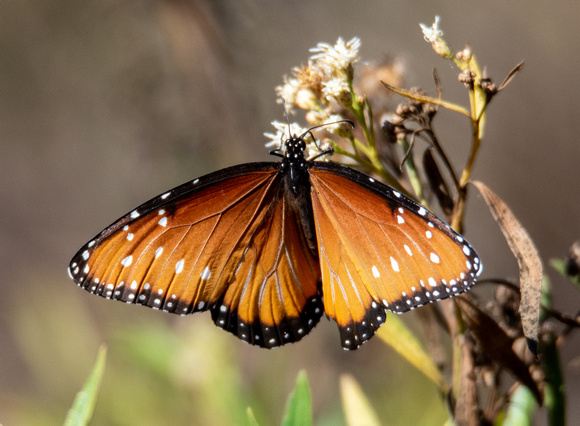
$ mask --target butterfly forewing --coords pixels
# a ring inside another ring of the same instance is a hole
[[[278,163],[255,163],[226,169],[190,182],[155,198],[139,207],[109,227],[81,249],[71,262],[69,269],[72,278],[82,287],[101,296],[149,306],[178,314],[185,314],[210,309],[217,325],[256,345],[270,347],[299,340],[316,324],[322,313],[320,300],[317,296],[318,266],[316,259],[304,243],[292,213],[282,201],[281,178],[277,170]]]
[[[325,312],[337,321],[343,337],[343,347],[356,346],[371,337],[377,326],[384,321],[384,308],[400,313],[433,301],[459,294],[469,288],[481,271],[478,257],[468,244],[445,224],[419,205],[391,188],[349,168],[332,163],[313,163],[310,169],[313,208],[321,263]]]

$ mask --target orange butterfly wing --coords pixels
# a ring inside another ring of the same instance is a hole
[[[243,340],[259,346],[272,347],[300,340],[316,325],[322,314],[321,300],[318,296],[319,268],[315,253],[309,249],[301,230],[297,229],[296,213],[291,210],[283,197],[283,187],[276,163],[256,163],[225,169],[185,184],[147,202],[116,222],[79,250],[69,266],[70,275],[81,287],[104,297],[147,306],[182,315],[210,309],[216,325],[235,334]]]
[[[397,313],[401,313],[430,302],[458,294],[468,289],[481,271],[480,261],[475,252],[464,240],[444,223],[416,203],[389,187],[379,183],[365,175],[334,163],[316,162],[310,166],[311,193],[322,276],[325,313],[339,324],[343,348],[352,349],[367,341],[385,320],[385,308]]]

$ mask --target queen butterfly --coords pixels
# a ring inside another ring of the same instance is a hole
[[[223,169],[183,184],[148,201],[113,223],[80,249],[69,265],[69,275],[80,287],[103,297],[146,306],[181,315],[209,310],[215,324],[253,345],[270,348],[300,340],[314,328],[324,313],[338,323],[343,348],[355,349],[372,337],[386,318],[386,310],[399,313],[461,293],[471,287],[482,270],[480,260],[472,247],[446,224],[420,205],[388,186],[349,167],[331,162],[313,161],[328,150],[307,161],[304,155],[307,131],[300,136],[292,135],[284,144],[284,150],[274,150],[269,153],[282,157],[282,161],[243,164]]]

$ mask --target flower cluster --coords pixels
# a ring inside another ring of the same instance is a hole
[[[353,79],[353,64],[359,61],[358,52],[360,45],[360,41],[357,37],[345,42],[342,38],[338,39],[335,45],[320,43],[310,50],[314,54],[308,59],[308,65],[294,68],[291,76],[284,76],[282,85],[275,88],[280,102],[284,104],[288,112],[293,112],[296,107],[306,111],[306,120],[313,126],[330,123],[325,129],[341,136],[348,136],[351,127],[346,123],[339,123],[346,118],[338,111],[351,109],[353,101],[352,83]],[[265,145],[270,148],[274,146],[278,149],[283,149],[283,142],[288,136],[288,129],[293,134],[302,134],[304,130],[294,123],[290,125],[278,122],[271,123],[277,129],[275,134],[264,134],[272,140]],[[328,141],[324,142],[307,140],[308,144],[307,148],[310,155],[318,154],[321,148],[330,146]]]

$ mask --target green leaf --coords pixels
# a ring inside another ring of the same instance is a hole
[[[282,423],[283,426],[287,426],[302,425],[307,426],[312,424],[311,396],[307,378],[306,372],[302,370],[298,374],[295,387],[289,397],[287,402],[285,414]]]
[[[537,408],[537,404],[533,393],[525,386],[520,386],[511,396],[509,406],[505,418],[501,424],[503,426],[524,426],[533,424],[533,419],[534,413]]]
[[[87,425],[92,417],[96,403],[97,397],[105,367],[106,355],[107,350],[106,345],[102,344],[99,349],[96,361],[90,374],[81,391],[78,392],[72,407],[68,412],[64,424],[66,426],[74,426]]]
[[[249,426],[259,426],[259,424],[250,406],[247,409],[248,422]]]
[[[371,405],[366,396],[353,376],[346,374],[342,374],[340,380],[340,386],[343,409],[346,419],[346,424],[349,426],[361,425],[370,426],[379,426],[380,424],[378,417]]]
[[[430,355],[425,350],[417,338],[398,316],[394,315],[389,315],[385,325],[379,328],[377,335],[386,343],[392,347],[395,351],[436,384],[445,395],[449,389],[441,373]]]

